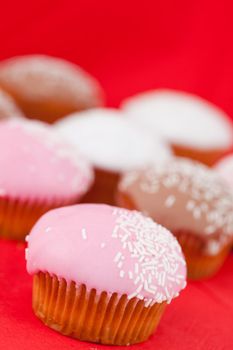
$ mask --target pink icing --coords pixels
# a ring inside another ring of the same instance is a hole
[[[1,121],[0,127],[0,196],[4,196],[25,199],[29,198],[66,200],[72,198],[77,198],[86,192],[92,182],[93,173],[88,163],[81,158],[68,146],[59,140],[50,127],[40,122],[36,122],[20,120],[12,120],[10,121]]]
[[[98,291],[116,292],[121,295],[126,293],[129,299],[135,296],[145,300],[146,305],[156,302],[170,301],[186,286],[186,265],[178,242],[168,230],[157,224],[151,219],[136,211],[131,211],[105,205],[91,204],[83,204],[52,210],[43,216],[36,224],[27,238],[28,246],[26,251],[27,269],[30,274],[34,274],[40,271],[47,272],[54,274],[60,278],[65,278],[68,282],[73,281],[79,284],[85,284],[89,289],[94,288]]]
[[[229,186],[233,189],[233,154],[230,154],[219,161],[215,166],[216,171],[217,171],[224,180],[225,181],[227,182]]]

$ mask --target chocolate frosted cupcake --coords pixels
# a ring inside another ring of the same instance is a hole
[[[48,326],[64,334],[83,340],[106,344],[127,345],[144,341],[152,334],[157,326],[166,306],[186,286],[186,264],[179,245],[177,241],[170,232],[138,212],[121,209],[105,205],[82,204],[74,206],[52,210],[41,218],[34,227],[27,238],[28,246],[26,253],[28,272],[33,275],[33,308],[36,315]]]
[[[127,208],[140,210],[147,213],[157,222],[168,228],[178,239],[183,249],[184,254],[186,258],[188,269],[188,277],[196,279],[212,276],[219,270],[229,252],[233,238],[233,198],[228,187],[214,171],[196,162],[182,158],[177,158],[142,171],[132,172],[124,175],[119,185],[118,196],[118,203],[122,206]]]
[[[99,106],[103,104],[103,91],[98,82],[90,75],[80,67],[70,62],[63,59],[44,55],[26,55],[24,56],[17,56],[0,62],[0,86],[11,95],[27,117],[34,119],[39,119],[51,123],[60,118],[72,112],[94,107]]]
[[[0,237],[15,239],[23,239],[40,216],[50,209],[61,206],[72,204],[78,201],[89,188],[93,180],[93,173],[91,168],[86,161],[63,142],[60,141],[48,125],[37,122],[16,119],[9,121],[2,121],[0,124]]]

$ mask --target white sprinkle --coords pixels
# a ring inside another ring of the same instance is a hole
[[[216,228],[215,227],[210,225],[211,226],[207,226],[205,229],[205,233],[207,234],[211,234],[215,232]]]
[[[129,241],[125,244],[127,245],[130,252],[133,252],[133,247],[131,242]]]
[[[121,261],[119,261],[117,265],[118,268],[121,268],[123,266],[123,262]]]
[[[138,263],[135,263],[134,268],[135,273],[137,274],[139,271],[139,267]]]
[[[117,238],[118,236],[117,231],[118,233],[118,226],[115,226],[112,234],[112,237]]]
[[[134,281],[134,283],[136,286],[141,279],[139,275],[138,275]]]
[[[46,233],[50,232],[52,229],[51,227],[47,227],[45,230]]]
[[[193,210],[193,216],[195,219],[199,219],[201,216],[201,209],[197,207]]]
[[[129,279],[133,279],[133,275],[132,271],[128,271],[128,273]]]
[[[152,301],[152,299],[146,299],[145,303],[145,307],[149,307]]]
[[[101,248],[104,248],[106,245],[106,243],[102,242],[100,245]]]
[[[123,278],[125,274],[125,273],[122,269],[120,272],[120,277]]]
[[[220,243],[214,240],[212,240],[208,242],[208,244],[207,248],[208,254],[212,255],[213,256],[218,254],[221,248],[221,247]]]
[[[168,208],[172,207],[174,204],[176,200],[175,196],[173,195],[169,195],[171,196],[168,196],[165,202],[165,206]]]
[[[118,262],[120,260],[122,253],[120,252],[118,252],[115,257],[114,260],[114,262]]]
[[[188,211],[192,211],[195,207],[195,202],[193,200],[189,200],[187,203],[186,208]]]
[[[29,240],[29,235],[26,235],[25,239],[25,243],[26,241],[28,244]]]
[[[84,229],[83,227],[81,231],[82,237],[85,241],[87,239],[87,235],[85,227]]]

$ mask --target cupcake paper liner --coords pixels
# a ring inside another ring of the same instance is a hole
[[[180,146],[181,145],[172,145],[172,147],[174,154],[181,157],[190,158],[198,161],[205,164],[210,167],[214,165],[217,161],[229,151],[228,149],[217,149],[207,150],[203,149],[203,150],[189,148]]]
[[[212,255],[206,253],[205,250],[206,242],[202,239],[196,235],[192,234],[188,232],[179,232],[174,234],[178,240],[181,246],[186,260],[188,271],[188,278],[195,280],[200,279],[211,277],[217,273],[223,264],[229,253],[231,249],[231,242],[223,246],[219,253]]]
[[[115,205],[115,194],[120,176],[120,174],[115,172],[106,171],[98,169],[95,169],[95,178],[93,186],[90,189],[87,193],[82,199],[82,203],[103,203],[111,205]]]
[[[27,199],[23,200],[19,199],[15,199],[7,197],[2,197],[0,200],[0,238],[19,240],[24,240],[24,239],[38,219],[45,213],[51,209],[62,206],[75,203],[74,199],[69,201],[65,200],[54,200],[56,199],[50,201],[46,200],[40,201],[36,199]]]
[[[153,304],[152,306],[146,307],[144,301],[134,298],[129,300],[126,294],[121,296],[116,293],[110,294],[104,291],[98,294],[95,289],[88,290],[85,285],[76,285],[73,281],[69,284],[63,279],[59,279],[55,276],[52,276],[47,273],[40,272],[33,277],[33,309],[37,317],[41,319],[44,323],[53,329],[61,333],[81,340],[105,344],[120,345],[125,345],[132,344],[144,341],[153,333],[158,324],[166,306],[166,302]]]

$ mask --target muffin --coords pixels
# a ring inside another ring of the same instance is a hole
[[[0,124],[0,237],[15,239],[23,239],[40,216],[51,208],[72,204],[79,200],[91,185],[93,178],[93,173],[89,163],[80,156],[64,143],[59,140],[48,125],[44,125],[40,122],[24,121],[14,119],[9,121],[2,121]]]
[[[114,345],[127,345],[144,341],[153,333],[158,324],[166,306],[186,286],[186,265],[179,244],[169,231],[137,212],[99,204],[82,204],[53,210],[45,214],[36,224],[27,238],[28,246],[26,250],[27,268],[29,274],[33,275],[33,309],[36,315],[48,326],[61,333],[81,340]]]
[[[23,114],[12,98],[11,96],[1,89],[0,90],[0,121],[3,119],[11,117],[23,117]]]
[[[120,175],[125,171],[140,168],[154,162],[169,158],[171,154],[170,148],[163,142],[159,138],[155,139],[148,133],[132,125],[124,116],[121,112],[116,109],[99,108],[70,115],[56,123],[55,127],[59,135],[79,149],[95,168],[95,180],[94,185],[83,199],[84,202],[88,202],[114,204],[116,199],[114,197]]]
[[[216,163],[215,168],[215,169],[219,174],[232,190],[233,190],[233,154],[229,154],[221,159],[220,161]]]
[[[72,112],[98,106],[103,104],[103,93],[102,89],[97,81],[80,67],[72,63],[62,59],[43,55],[28,55],[15,57],[5,60],[0,63],[0,86],[11,95],[27,117],[34,119],[39,119],[51,123],[60,118]]]
[[[229,252],[233,239],[233,197],[229,190],[229,188],[222,180],[215,171],[201,164],[194,161],[182,158],[175,159],[140,171],[126,173],[122,178],[119,184],[118,196],[118,204],[129,209],[136,209],[145,212],[157,222],[170,230],[176,237],[181,245],[186,259],[189,279],[200,279],[212,276],[220,269]]]
[[[211,103],[197,96],[179,91],[162,89],[139,94],[122,102],[122,107],[132,121],[142,126],[146,127],[165,138],[171,145],[175,154],[179,156],[191,158],[210,166],[214,164],[218,159],[233,147],[233,128],[232,123],[227,115],[217,107]]]

